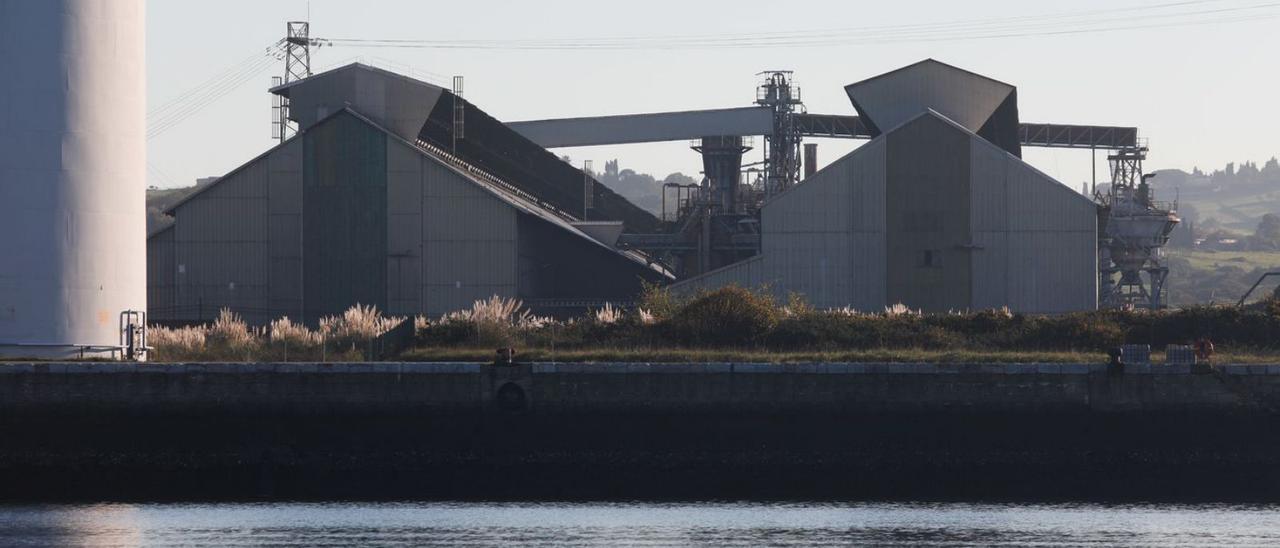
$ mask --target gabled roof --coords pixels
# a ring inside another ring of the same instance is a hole
[[[1018,156],[983,138],[973,131],[933,109],[926,109],[881,133],[876,137],[826,166],[817,172],[814,177],[829,169],[835,169],[843,162],[862,153],[871,144],[887,139],[889,135],[924,118],[935,119],[954,129],[974,138],[978,146],[987,146],[999,151],[1031,170],[1047,179],[1056,183],[1069,190],[1080,199],[1093,203],[1091,199],[1077,192],[1051,176],[1036,168]],[[784,196],[801,187],[807,183],[801,183],[771,197],[764,204],[765,208],[770,203]]]
[[[473,184],[521,212],[538,218],[553,225],[590,244],[601,248],[664,276],[671,277],[670,273],[658,266],[650,263],[645,257],[634,252],[621,250],[603,243],[574,226],[572,221],[544,207],[533,200],[450,162],[418,145],[403,138],[353,109],[348,107],[332,113],[316,125],[323,123],[343,114],[350,115],[380,132],[454,172]],[[165,213],[172,214],[176,209],[236,174],[261,161],[274,152],[304,136],[306,132],[301,132],[294,137],[270,149],[225,175],[193,192],[166,209]]]
[[[899,125],[930,109],[938,113],[976,134],[1000,107],[1017,90],[1014,86],[932,59],[928,59],[846,86],[846,91],[855,107],[876,133]]]
[[[348,108],[344,110],[379,131],[409,147],[422,156],[429,159],[450,170],[521,212],[536,217],[561,229],[591,244],[635,263],[667,277],[672,277],[670,273],[655,264],[649,262],[643,255],[630,251],[626,251],[607,245],[573,225],[574,220],[567,219],[558,212],[552,211],[533,200],[511,189],[505,188],[495,180],[491,181],[471,171],[480,169],[468,165],[466,169],[419,145],[402,138],[352,109]]]
[[[402,81],[407,83],[439,89],[444,89],[436,85],[373,66],[358,62],[355,62],[301,79],[270,88],[270,93],[290,98],[290,92],[293,88],[354,71],[365,71]]]
[[[166,208],[163,213],[173,216],[178,208],[209,190],[219,185],[226,179],[244,170],[278,150],[292,143],[303,135],[301,131],[289,139],[270,148],[257,156],[211,182],[198,188]],[[332,113],[324,119],[326,121],[336,116],[343,111]]]
[[[929,118],[938,120],[948,126],[973,138],[972,142],[974,146],[988,147],[1005,155],[1010,159],[1040,176],[1045,180],[1055,183],[1067,191],[1076,199],[1095,205],[1092,199],[1080,193],[1053,177],[1036,168],[1026,161],[978,135],[964,126],[934,110],[930,109],[918,115],[885,133],[886,136],[923,118]]]

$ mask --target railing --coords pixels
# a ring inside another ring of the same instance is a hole
[[[1058,148],[1077,148],[1122,149],[1138,146],[1137,128],[1127,127],[1021,123],[1019,130],[1020,142],[1026,146]]]
[[[0,348],[17,348],[21,349],[25,348],[51,350],[66,349],[72,350],[78,352],[80,359],[84,359],[86,353],[91,354],[95,354],[110,353],[114,360],[119,352],[121,356],[127,351],[127,347],[110,345],[99,345],[68,343],[6,343],[0,342]]]

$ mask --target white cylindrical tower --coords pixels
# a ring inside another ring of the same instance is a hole
[[[0,356],[60,357],[78,355],[81,347],[119,345],[119,316],[125,310],[146,310],[145,195],[146,155],[145,48],[145,4],[143,0],[0,0]]]

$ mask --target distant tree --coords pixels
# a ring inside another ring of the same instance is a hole
[[[1278,161],[1276,157],[1273,157],[1267,161],[1261,171],[1261,175],[1264,181],[1273,184],[1280,184],[1280,161]]]
[[[696,182],[692,177],[679,173],[673,173],[660,181],[651,175],[638,172],[632,169],[621,168],[619,160],[606,161],[603,173],[598,174],[598,180],[611,189],[637,206],[656,214],[660,213],[662,205],[662,192],[664,183],[675,182],[682,184],[691,184]]]
[[[663,180],[663,184],[673,184],[688,185],[695,184],[699,182],[692,177],[678,172],[670,174]]]
[[[1266,213],[1260,220],[1253,236],[1253,240],[1252,244],[1256,247],[1264,249],[1280,249],[1280,215],[1273,213]]]

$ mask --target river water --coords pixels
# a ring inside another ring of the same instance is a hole
[[[809,545],[1062,546],[1097,545],[1163,546],[1280,546],[1280,506],[1178,505],[989,505],[985,504],[661,503],[398,503],[388,504],[332,503],[310,504],[263,503],[259,504],[117,504],[46,506],[0,506],[0,546],[409,546],[440,545],[627,546],[787,546]]]

